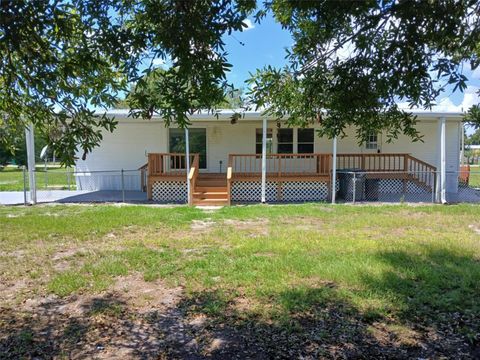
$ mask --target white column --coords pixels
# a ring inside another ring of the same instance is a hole
[[[460,163],[463,167],[464,163],[464,159],[465,141],[465,133],[464,124],[463,122],[459,124],[459,125],[461,133],[461,149],[460,156],[461,154]]]
[[[32,204],[36,204],[37,200],[36,188],[35,165],[35,156],[34,133],[34,128],[33,124],[31,124],[25,128],[25,132],[27,155],[27,163],[29,175],[30,195],[30,201]]]
[[[261,202],[264,203],[266,202],[266,151],[267,129],[267,119],[263,117],[262,138],[262,168],[261,189]]]
[[[446,203],[446,120],[444,116],[439,119],[440,127],[440,132],[439,130],[440,140],[440,194],[440,199],[441,203]]]
[[[336,196],[336,185],[337,157],[337,137],[336,135],[333,139],[333,146],[332,167],[332,179],[331,188],[332,200],[332,204],[335,204]]]
[[[186,164],[186,171],[187,191],[187,198],[189,202],[191,193],[189,177],[190,169],[190,158],[189,139],[189,133],[188,128],[185,128],[185,144]]]

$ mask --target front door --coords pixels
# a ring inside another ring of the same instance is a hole
[[[206,146],[207,142],[206,137],[206,128],[189,128],[189,146],[191,154],[196,153],[200,153],[200,169],[207,169],[207,150]],[[174,153],[185,153],[186,150],[185,145],[185,129],[170,128],[169,131],[169,152]]]

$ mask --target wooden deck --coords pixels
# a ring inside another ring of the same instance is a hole
[[[230,205],[232,185],[235,182],[260,181],[262,172],[262,158],[260,154],[230,154],[226,173],[200,173],[199,164],[199,154],[190,154],[190,171],[188,175],[191,190],[188,202],[192,205]],[[433,188],[435,183],[435,167],[408,154],[337,154],[337,172],[353,170],[367,172],[367,178],[388,179],[397,179],[405,181],[412,181],[423,187]],[[266,161],[266,175],[269,182],[275,182],[280,189],[285,182],[324,182],[331,190],[332,166],[333,158],[332,154],[319,154],[268,154]],[[152,199],[152,190],[154,182],[186,182],[186,159],[185,154],[177,153],[150,153],[148,157],[148,164],[142,167],[142,188],[146,188],[148,199]]]

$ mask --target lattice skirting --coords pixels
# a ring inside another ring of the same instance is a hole
[[[327,182],[305,181],[286,181],[279,184],[276,182],[267,182],[266,187],[266,202],[294,202],[317,201],[324,201],[328,199],[329,191]],[[260,202],[261,198],[261,181],[238,181],[232,183],[232,202]]]
[[[169,203],[186,203],[188,200],[188,194],[187,185],[186,181],[155,181],[152,186],[152,200],[155,201]]]
[[[403,184],[403,180],[399,179],[383,179],[379,181],[379,193],[396,194],[404,192]],[[416,183],[411,181],[406,181],[406,193],[431,193],[431,188],[420,186]]]

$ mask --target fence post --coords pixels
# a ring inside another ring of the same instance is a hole
[[[436,172],[432,172],[433,174],[432,187],[431,185],[432,193],[432,203],[435,203],[436,191]]]
[[[122,202],[125,202],[125,194],[124,177],[124,170],[122,167],[121,172],[121,178],[122,194]]]
[[[353,199],[351,200],[353,200],[353,204],[355,204],[356,194],[356,181],[357,181],[356,177],[356,173],[354,171],[353,173],[353,190],[352,195]]]
[[[48,189],[48,172],[47,163],[47,159],[45,156],[45,163],[44,167],[45,173],[45,189]]]
[[[67,170],[66,176],[67,174],[67,180],[68,190],[71,190],[71,175],[69,170],[67,167],[66,172]]]
[[[25,207],[27,204],[27,180],[26,171],[26,167],[27,166],[23,165],[23,184],[24,202]]]

